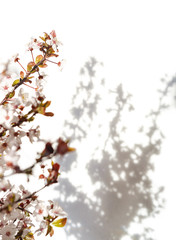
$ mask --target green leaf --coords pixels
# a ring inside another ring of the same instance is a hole
[[[52,222],[52,225],[56,227],[64,227],[67,221],[67,218],[61,218],[63,219],[59,219]]]
[[[47,54],[49,54],[50,55],[55,53],[54,49],[51,47],[49,49],[48,47]]]
[[[41,38],[44,42],[45,40],[45,38],[40,36],[40,40]]]
[[[42,55],[38,55],[35,60],[35,62],[36,64],[40,62],[43,58],[43,56]]]
[[[9,98],[11,98],[15,95],[15,91],[13,91],[9,93],[6,95],[7,100]]]
[[[27,77],[27,79],[31,79],[35,77],[33,76],[29,76],[31,77]]]
[[[15,194],[13,193],[9,198],[10,202],[13,203],[14,203],[15,199]]]
[[[33,73],[37,71],[38,71],[38,67],[36,67],[34,66],[36,66],[35,62],[29,62],[27,66],[27,71]],[[34,68],[35,67],[35,69],[32,68]],[[32,70],[32,69],[33,69],[33,70]]]
[[[36,118],[33,117],[31,117],[26,120],[29,122],[30,122],[34,120]]]
[[[27,66],[27,71],[30,72],[35,65],[35,63],[33,62],[29,62]]]
[[[34,240],[34,237],[32,232],[28,232],[26,236],[25,235],[24,240]]]
[[[40,105],[37,109],[38,113],[43,114],[44,116],[45,112],[45,107],[41,106]]]
[[[20,81],[20,79],[16,79],[12,84],[12,86],[13,86],[17,85]]]
[[[44,64],[39,65],[40,68],[46,68],[48,66],[45,62]]]

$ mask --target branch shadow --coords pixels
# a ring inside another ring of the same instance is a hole
[[[94,190],[92,195],[87,194],[85,189],[75,186],[70,179],[69,175],[79,163],[77,153],[66,156],[64,162],[62,163],[64,171],[68,172],[68,176],[60,179],[60,185],[56,188],[60,204],[68,214],[69,218],[66,230],[69,236],[73,236],[78,240],[88,240],[92,239],[111,240],[119,240],[126,236],[134,240],[154,240],[152,233],[153,229],[145,224],[145,220],[149,218],[155,218],[164,206],[164,200],[161,195],[164,190],[163,186],[154,189],[150,174],[154,169],[153,161],[154,157],[160,154],[162,144],[164,136],[158,125],[157,121],[162,111],[168,107],[164,102],[170,88],[175,84],[175,80],[169,83],[164,83],[164,90],[159,90],[160,95],[157,109],[151,111],[146,117],[147,124],[143,123],[136,131],[133,141],[129,143],[128,138],[128,127],[124,120],[128,116],[134,111],[134,107],[131,102],[131,95],[125,92],[121,83],[115,90],[108,92],[112,97],[113,103],[110,108],[104,108],[106,115],[98,125],[97,135],[101,140],[103,137],[103,144],[97,143],[91,153],[91,157],[85,164],[86,171]],[[66,136],[71,134],[71,139],[76,139],[79,143],[86,142],[92,126],[102,109],[102,105],[100,103],[103,98],[100,88],[106,88],[104,79],[99,79],[99,85],[97,85],[96,68],[101,65],[94,57],[89,60],[80,71],[81,80],[73,96],[72,102],[70,119],[65,122]],[[141,231],[133,232],[129,230],[132,225],[140,226]],[[106,135],[100,135],[104,130],[106,124]],[[82,173],[80,173],[80,184],[82,181]]]

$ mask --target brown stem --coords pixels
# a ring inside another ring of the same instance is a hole
[[[31,194],[27,196],[24,198],[20,198],[12,203],[11,206],[12,206],[18,203],[31,198],[35,196],[34,195],[41,191],[42,190],[50,185],[51,184],[47,184],[45,185],[41,188],[37,190]],[[0,207],[0,212],[4,211],[4,210],[8,209],[9,205],[8,205],[6,206],[5,206],[1,208]],[[18,205],[17,209],[19,207]]]
[[[53,154],[49,154],[51,155],[47,156],[47,159],[43,159],[44,157],[38,160],[37,158],[35,163],[34,163],[30,166],[22,170],[20,168],[19,171],[10,173],[11,174],[5,175],[1,177],[0,178],[1,179],[12,176],[16,174],[31,174],[34,167],[39,163],[41,163],[52,158],[53,156]]]
[[[9,94],[14,91],[26,81],[27,79],[36,68],[38,68],[38,66],[43,64],[43,62],[47,59],[45,57],[33,67],[30,72],[28,72],[24,78],[20,80],[20,82],[14,86],[13,90],[7,94],[4,98],[0,103],[0,105],[3,105],[8,99]]]

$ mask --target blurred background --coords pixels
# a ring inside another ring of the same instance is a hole
[[[59,40],[63,43],[62,52],[64,62],[62,71],[58,70],[57,66],[51,65],[46,72],[48,76],[45,85],[45,92],[48,99],[52,101],[50,109],[56,115],[52,118],[43,118],[38,120],[43,138],[53,141],[59,137],[69,138],[72,146],[76,148],[76,152],[69,154],[63,159],[56,159],[61,165],[61,174],[58,186],[51,189],[49,194],[45,192],[40,194],[44,199],[50,197],[58,202],[68,214],[68,223],[64,230],[58,229],[53,239],[84,240],[163,240],[175,237],[175,216],[176,210],[175,203],[176,199],[175,188],[176,177],[175,172],[176,165],[175,160],[175,138],[176,134],[175,123],[176,119],[175,86],[176,26],[175,1],[114,0],[64,1],[57,0],[41,1],[6,0],[0,3],[1,36],[0,41],[0,62],[4,63],[14,55],[18,53],[22,63],[28,61],[27,44],[33,37],[37,38],[45,32],[49,33],[54,29]],[[32,152],[25,157],[32,158]]]

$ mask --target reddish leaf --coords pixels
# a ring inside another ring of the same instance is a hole
[[[48,156],[54,152],[54,150],[51,143],[49,142],[47,142],[44,149],[41,154],[40,158],[36,160],[38,161],[42,159],[43,157],[47,157]]]
[[[74,151],[77,149],[69,147],[68,145],[68,141],[63,141],[60,137],[58,140],[58,144],[57,148],[56,153],[62,155],[66,154],[68,152]]]
[[[45,112],[44,115],[47,116],[51,117],[54,116],[54,113],[50,112]]]
[[[54,234],[54,229],[52,228],[50,232],[50,236],[51,238]]]
[[[45,32],[44,31],[45,39],[46,40],[51,40],[50,36]]]
[[[58,171],[59,171],[60,167],[61,166],[57,163],[54,163],[52,167],[53,170]]]
[[[20,71],[20,78],[23,79],[24,77],[24,72],[22,71]]]
[[[60,165],[58,163],[54,163],[54,165],[52,162],[52,169],[48,169],[49,175],[47,179],[48,186],[49,185],[57,182],[58,177],[60,174],[59,173]]]
[[[48,224],[46,236],[52,231],[52,226]]]
[[[52,101],[48,101],[46,102],[45,102],[43,106],[46,108],[50,106],[51,102]]]

